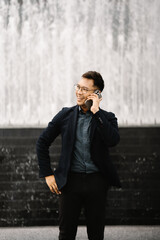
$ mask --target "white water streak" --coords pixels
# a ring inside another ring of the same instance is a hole
[[[88,70],[92,70],[99,71],[105,80],[105,89],[103,93],[103,99],[101,107],[109,111],[114,111],[119,120],[119,124],[123,126],[131,125],[160,124],[160,49],[160,0],[131,0],[87,0],[72,0],[68,1],[62,0],[57,1],[50,0],[46,1],[42,0],[26,0],[21,4],[22,1],[14,0],[10,1],[2,0],[0,2],[0,94],[1,98],[0,105],[0,126],[37,126],[46,125],[57,112],[64,106],[71,106],[76,104],[73,88],[73,85],[79,81],[81,75]]]

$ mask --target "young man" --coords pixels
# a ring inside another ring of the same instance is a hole
[[[53,119],[48,125],[39,138],[37,142],[37,151],[40,173],[40,177],[45,177],[47,185],[53,193],[59,194],[60,198],[59,217],[60,230],[59,237],[60,240],[71,240],[75,239],[77,230],[79,216],[82,208],[84,206],[86,221],[88,238],[91,240],[100,240],[104,239],[105,213],[106,198],[108,187],[113,186],[120,187],[119,179],[115,169],[109,157],[109,153],[108,148],[117,145],[120,139],[118,131],[117,119],[113,113],[102,110],[99,106],[102,99],[95,92],[95,90],[103,91],[104,83],[102,76],[98,72],[90,71],[83,74],[79,82],[75,85],[75,89],[77,100],[77,105],[69,108],[63,108]],[[50,165],[49,147],[54,140],[60,133],[62,137],[62,149],[58,168],[53,172]],[[92,100],[92,105],[89,110],[86,105],[86,100]]]

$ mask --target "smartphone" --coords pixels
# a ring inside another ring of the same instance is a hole
[[[89,111],[91,107],[93,103],[93,101],[91,100],[87,100],[86,99],[85,104],[88,109]],[[99,98],[102,98],[102,96],[99,90],[95,90],[95,92],[94,93],[98,95]]]

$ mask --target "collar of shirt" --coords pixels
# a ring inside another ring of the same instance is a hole
[[[94,114],[89,110],[85,113],[84,112],[80,106],[79,107],[79,113],[89,115],[87,116],[92,115]]]

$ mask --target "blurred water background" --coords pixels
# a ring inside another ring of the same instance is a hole
[[[142,126],[147,125],[156,126],[160,124],[160,4],[160,0],[68,0],[24,0],[0,0],[0,120],[0,127],[40,127],[46,125],[52,118],[62,107],[76,105],[76,100],[73,85],[79,81],[82,74],[89,70],[99,71],[102,75],[105,81],[105,89],[103,93],[103,100],[100,106],[108,111],[112,111],[117,115],[120,126]]]

